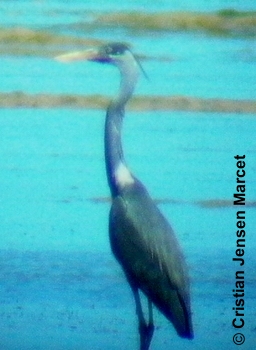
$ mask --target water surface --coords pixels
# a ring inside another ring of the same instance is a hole
[[[21,107],[1,109],[0,120],[0,257],[1,261],[0,284],[0,348],[4,350],[52,349],[63,350],[136,349],[138,345],[137,325],[132,295],[121,271],[110,252],[107,230],[108,213],[110,205],[104,165],[103,142],[104,109],[62,107],[52,108],[32,108],[21,103]],[[195,339],[191,341],[180,339],[165,318],[155,310],[156,330],[151,349],[165,349],[169,348],[199,350],[236,349],[231,340],[235,332],[232,326],[234,299],[232,292],[235,272],[238,267],[232,260],[236,249],[236,207],[232,205],[233,194],[236,189],[236,167],[235,154],[246,155],[246,225],[246,322],[243,330],[246,337],[244,349],[252,349],[255,343],[255,279],[253,273],[256,267],[255,253],[256,243],[254,238],[256,189],[255,182],[255,156],[256,144],[254,132],[256,125],[255,113],[240,113],[160,110],[129,108],[124,125],[123,141],[126,158],[131,169],[143,182],[173,226],[184,250],[190,271]],[[231,32],[227,35],[188,28],[184,30],[152,31],[130,30],[121,25],[109,28],[83,29],[99,15],[133,11],[154,13],[168,11],[201,12],[206,15],[229,9],[254,12],[256,8],[252,1],[199,1],[194,2],[160,1],[150,3],[142,0],[117,6],[114,2],[54,1],[10,1],[1,5],[1,33],[11,30],[6,41],[1,41],[1,93],[21,92],[27,96],[38,94],[59,95],[100,95],[109,97],[116,93],[119,83],[118,72],[112,67],[80,63],[72,65],[61,65],[52,59],[56,53],[71,49],[80,49],[93,43],[109,40],[120,40],[131,43],[139,55],[150,80],[141,78],[136,91],[137,96],[183,96],[194,98],[255,101],[255,44],[252,35]],[[24,36],[17,35],[17,28],[22,28]],[[11,44],[10,33],[16,33]],[[21,37],[27,39],[21,44]]]

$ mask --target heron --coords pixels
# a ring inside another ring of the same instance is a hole
[[[122,125],[125,114],[125,107],[133,93],[142,67],[137,58],[133,54],[129,46],[123,43],[116,42],[103,45],[97,48],[64,54],[57,57],[58,61],[67,62],[78,60],[84,60],[116,65],[120,72],[120,86],[119,93],[110,103],[106,111],[104,140],[106,173],[112,201],[109,217],[109,235],[112,252],[122,268],[132,291],[134,298],[138,320],[138,328],[140,339],[140,350],[149,350],[154,331],[153,310],[153,305],[172,323],[178,335],[183,338],[192,339],[193,335],[190,296],[190,285],[187,265],[181,248],[172,227],[157,206],[140,180],[136,178],[128,167],[124,157],[121,135]],[[143,311],[141,297],[144,293],[147,300],[147,318]]]

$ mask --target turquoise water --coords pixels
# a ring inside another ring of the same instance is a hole
[[[1,261],[0,284],[0,350],[52,349],[61,350],[137,349],[138,339],[134,306],[130,290],[110,252],[107,229],[109,202],[92,200],[109,196],[105,173],[103,153],[103,129],[105,112],[101,110],[45,109],[15,109],[1,109],[0,120],[0,257]],[[236,154],[246,155],[247,203],[256,201],[255,171],[256,167],[255,115],[241,114],[150,111],[152,112],[129,112],[125,120],[123,138],[126,159],[131,169],[145,184],[153,198],[160,200],[159,206],[172,224],[183,248],[190,268],[195,339],[191,341],[180,339],[171,326],[156,310],[155,315],[156,330],[151,349],[164,350],[169,348],[199,350],[236,349],[231,340],[235,332],[232,326],[234,299],[232,295],[236,265],[232,261],[236,247],[236,210],[232,205],[236,182]],[[137,95],[185,95],[209,98],[255,99],[256,59],[255,43],[252,38],[216,36],[190,32],[176,32],[140,35],[122,29],[113,31],[98,31],[87,33],[90,38],[131,41],[136,52],[154,57],[142,62],[150,81],[141,78],[136,91]],[[62,65],[49,58],[2,55],[1,59],[1,92],[21,91],[26,93],[115,94],[119,84],[118,73],[111,67],[80,63],[71,65]],[[67,24],[77,24],[84,17],[88,22],[95,11],[113,11],[117,5],[113,2],[85,1],[11,1],[1,4],[1,26],[15,26],[87,37],[83,30],[75,30]],[[256,243],[254,232],[256,224],[255,207],[246,207],[246,323],[243,330],[247,340],[241,349],[252,350],[255,343],[255,253]],[[255,2],[225,1],[168,2],[164,1],[151,2],[145,1],[124,3],[119,10],[161,11],[172,10],[214,11],[229,8],[240,10],[256,10]],[[231,202],[228,206],[206,207],[199,205],[209,200],[222,200]],[[164,62],[159,57],[168,57]]]

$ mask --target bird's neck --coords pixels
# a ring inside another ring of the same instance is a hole
[[[121,137],[122,124],[125,110],[125,105],[131,97],[137,81],[138,75],[138,68],[135,61],[133,65],[129,64],[120,67],[121,79],[120,89],[117,98],[112,101],[108,108],[105,123],[105,158],[108,181],[112,196],[117,195],[123,187],[134,182],[134,178],[127,167],[125,163],[122,146]]]
[[[123,108],[131,97],[133,93],[138,80],[139,72],[139,67],[132,55],[130,59],[129,58],[129,57],[120,64],[119,67],[121,79],[119,92],[116,98],[112,101],[111,105],[114,107],[118,107]]]

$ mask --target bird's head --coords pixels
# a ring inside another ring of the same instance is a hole
[[[123,106],[128,101],[132,94],[134,90],[139,74],[140,70],[141,70],[147,78],[147,76],[138,60],[132,53],[128,46],[126,44],[117,42],[104,45],[97,48],[90,49],[83,51],[79,51],[65,54],[55,57],[56,60],[67,63],[69,62],[85,60],[90,61],[101,63],[107,63],[112,64],[118,67],[121,74],[121,80],[119,93],[116,99],[112,101],[111,105],[117,107]]]
[[[137,58],[132,53],[128,45],[118,42],[113,42],[115,43],[110,43],[91,49],[63,54],[54,58],[61,62],[67,63],[75,61],[81,61],[83,60],[96,62],[101,63],[107,63],[115,65],[122,71],[124,67],[125,68],[133,66],[137,66],[141,69],[145,76],[147,76]]]
[[[117,66],[129,56],[131,60],[134,57],[131,52],[129,48],[126,44],[122,43],[108,43],[110,44],[103,45],[97,48],[90,49],[82,51],[73,52],[61,55],[56,57],[55,59],[62,62],[70,62],[74,61],[87,60],[102,63],[111,63],[117,65]]]

